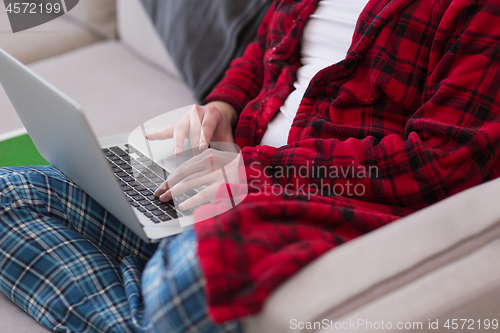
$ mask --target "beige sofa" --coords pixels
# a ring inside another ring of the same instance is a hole
[[[140,4],[136,0],[119,2],[120,6],[115,6],[115,0],[81,0],[77,6],[67,14],[55,20],[29,30],[15,34],[6,33],[10,28],[3,5],[0,5],[0,30],[5,31],[0,38],[0,46],[19,59],[29,64],[32,69],[81,104],[96,135],[102,137],[131,131],[140,123],[169,110],[194,103],[192,95],[162,47],[161,43]],[[0,95],[0,134],[23,127],[2,89]]]
[[[436,332],[463,331],[472,327],[477,331],[487,331],[484,325],[500,317],[500,179],[466,191],[332,250],[311,264],[276,290],[267,301],[261,314],[244,319],[245,333],[314,332],[384,332],[395,331]],[[193,103],[190,91],[183,82],[137,0],[118,0],[115,25],[115,5],[113,0],[81,0],[72,14],[39,27],[36,34],[23,36],[27,45],[0,40],[0,45],[27,63],[37,72],[81,103],[96,134],[101,137],[130,131],[139,123],[171,109]],[[41,332],[46,331],[4,297],[0,295],[0,332]],[[4,95],[0,91],[0,134],[22,126]]]

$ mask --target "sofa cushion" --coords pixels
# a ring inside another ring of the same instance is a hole
[[[64,16],[67,19],[76,24],[82,25],[84,27],[88,30],[100,35],[105,38],[112,39],[116,38],[117,34],[116,21],[116,0],[84,0],[78,2],[78,4]]]
[[[0,5],[0,30],[1,34],[0,43],[0,47],[24,63],[30,63],[94,43],[102,40],[103,38],[91,32],[81,25],[70,21],[65,15],[39,26],[13,34],[11,28],[4,5]],[[78,6],[73,10],[77,10]]]
[[[170,110],[194,103],[193,99],[189,90],[181,80],[172,77],[142,61],[117,41],[108,41],[99,43],[29,65],[33,70],[81,105],[88,120],[95,133],[99,137],[117,134],[133,130],[138,124]],[[20,125],[17,115],[2,90],[0,101],[0,133],[13,130]]]
[[[497,201],[500,196],[500,179],[496,179],[453,196],[440,202],[338,247],[316,260],[276,290],[266,302],[262,311],[259,315],[247,318],[245,322],[247,333],[268,332],[290,332],[290,320],[295,319],[300,322],[314,321],[319,318],[326,318],[336,320],[351,313],[377,299],[422,278],[443,266],[461,258],[498,238],[500,234],[500,206]],[[412,300],[408,297],[404,306],[411,306]]]

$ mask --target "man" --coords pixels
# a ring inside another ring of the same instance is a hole
[[[295,111],[291,93],[304,85],[301,70],[311,64],[321,64],[322,52],[314,51],[316,46],[337,43],[335,29],[315,29],[314,25],[324,18],[331,23],[340,20],[331,9],[344,2],[330,0],[275,1],[264,19],[255,41],[249,45],[241,58],[234,60],[225,77],[208,97],[209,106],[197,108],[175,127],[148,136],[153,139],[173,136],[179,142],[189,132],[192,139],[199,138],[201,148],[216,140],[231,141],[235,124],[234,140],[242,149],[250,191],[246,200],[230,211],[198,224],[180,235],[162,242],[144,270],[142,287],[145,303],[145,317],[139,299],[138,274],[154,249],[145,247],[62,176],[47,170],[14,169],[0,172],[1,194],[0,262],[1,288],[48,327],[74,325],[100,331],[121,330],[228,332],[242,331],[237,319],[258,312],[266,298],[277,286],[320,255],[340,244],[469,187],[497,177],[500,131],[500,93],[498,39],[500,35],[498,2],[489,0],[372,0],[358,4],[363,10],[356,24],[352,41],[345,59],[330,64],[311,76]],[[180,170],[157,193],[161,200],[168,200],[174,187],[187,182]],[[288,138],[285,144],[270,141],[268,133],[282,133],[284,128]],[[49,261],[50,272],[45,272],[30,263],[32,258]],[[53,238],[69,245],[52,250],[44,238]],[[46,278],[57,271],[68,278],[56,283]],[[114,258],[101,254],[94,244],[114,252]],[[83,265],[75,259],[65,268],[66,257],[83,259]],[[110,270],[107,280],[97,267]],[[325,38],[311,42],[320,30]],[[292,113],[292,126],[282,120]],[[49,222],[53,217],[62,217],[63,223]],[[45,306],[44,297],[59,305]],[[68,225],[85,235],[70,233]],[[124,247],[110,245],[119,243],[125,238]],[[359,170],[377,170],[373,175]],[[116,238],[103,243],[101,237]],[[37,281],[35,289],[28,281]],[[301,166],[309,172],[300,174]],[[217,209],[217,195],[212,208]]]

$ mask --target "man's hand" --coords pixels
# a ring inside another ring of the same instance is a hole
[[[190,190],[198,188],[202,186],[206,186],[203,190],[198,193],[179,205],[180,209],[185,210],[207,202],[213,199],[218,188],[225,183],[230,183],[237,184],[239,179],[238,170],[240,155],[234,148],[231,149],[232,144],[222,145],[229,147],[230,151],[222,151],[209,148],[198,155],[190,159],[179,166],[155,192],[155,196],[159,197],[161,202],[166,202]]]
[[[178,155],[182,154],[183,145],[186,137],[188,135],[195,155],[206,149],[211,141],[220,142],[229,142],[234,143],[233,130],[237,121],[237,114],[234,108],[230,104],[220,101],[216,101],[208,103],[204,106],[195,105],[179,122],[161,131],[147,134],[146,137],[149,140],[161,140],[174,138],[174,154]]]

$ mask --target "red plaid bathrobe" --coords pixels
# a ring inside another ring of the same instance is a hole
[[[352,44],[345,60],[322,70],[314,77],[300,105],[288,138],[288,145],[280,148],[259,145],[267,124],[291,91],[300,63],[300,42],[305,22],[317,5],[318,0],[284,0],[275,2],[264,19],[257,36],[241,58],[234,60],[226,75],[207,100],[226,100],[241,112],[235,134],[236,143],[241,147],[248,175],[250,195],[235,209],[195,226],[199,244],[198,253],[206,280],[210,315],[219,322],[256,313],[272,290],[316,258],[338,245],[460,191],[499,176],[500,118],[500,1],[487,0],[370,0],[357,22]],[[278,173],[280,167],[305,165],[310,170],[320,166],[339,169],[377,167],[378,173],[369,177],[350,173],[315,177]],[[323,195],[309,195],[313,184],[337,186],[337,192],[327,188]],[[361,184],[356,193],[337,195],[349,180],[354,185]],[[269,192],[270,186],[287,186],[287,193]]]

